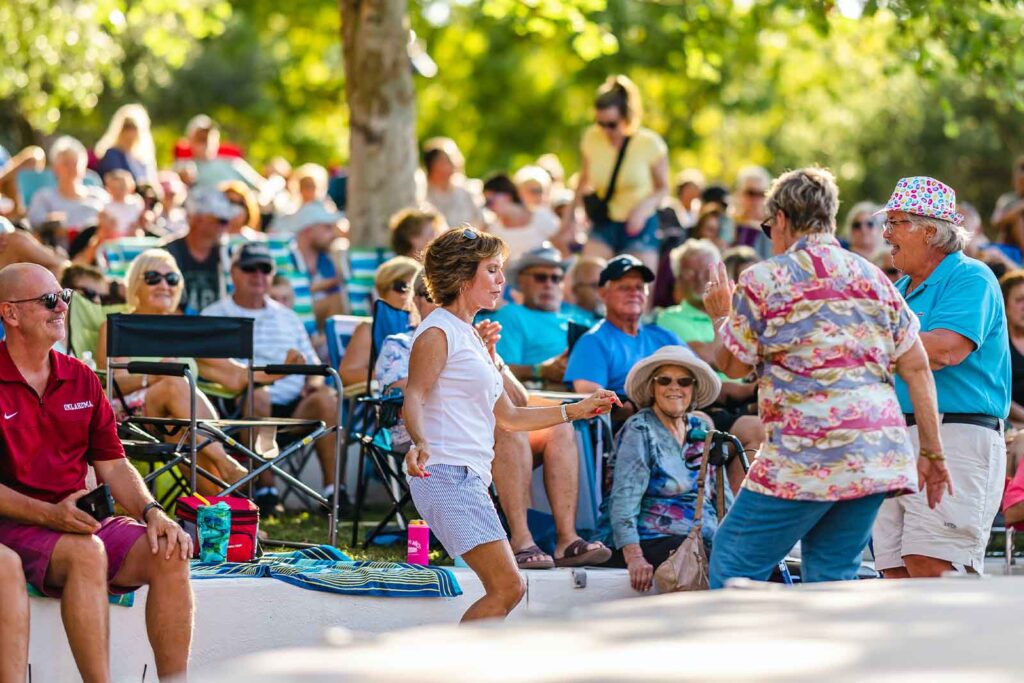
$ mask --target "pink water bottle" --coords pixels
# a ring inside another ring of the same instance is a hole
[[[408,564],[429,565],[429,541],[430,531],[427,523],[423,520],[410,520],[408,527],[407,560]]]

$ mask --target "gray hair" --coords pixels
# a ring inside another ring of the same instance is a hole
[[[80,141],[73,137],[68,135],[64,135],[57,138],[49,148],[48,159],[52,166],[60,156],[67,152],[74,153],[82,164],[87,160],[87,151],[84,145]]]
[[[696,254],[704,254],[713,258],[716,263],[722,260],[720,251],[714,243],[707,239],[688,239],[681,245],[671,250],[669,257],[669,261],[673,276],[677,279],[681,277],[682,271],[681,260],[689,256]]]
[[[847,237],[852,233],[852,225],[855,218],[860,215],[867,214],[874,220],[881,221],[880,217],[876,218],[873,215],[880,207],[872,201],[860,201],[853,205],[847,213],[843,222],[843,235]]]
[[[967,228],[946,220],[907,213],[908,218],[914,231],[930,227],[934,229],[935,233],[928,241],[929,245],[945,254],[949,254],[963,250],[970,240],[971,235]]]
[[[834,233],[836,225],[835,221],[838,210],[838,189],[831,171],[818,167],[809,167],[786,172],[774,181],[769,193],[766,205],[768,218],[774,217],[778,211],[782,211],[789,221],[791,231],[795,233]]]
[[[770,173],[764,167],[753,165],[751,166],[746,166],[740,169],[737,175],[736,186],[738,190],[742,190],[749,181],[759,181],[768,186],[772,181]]]

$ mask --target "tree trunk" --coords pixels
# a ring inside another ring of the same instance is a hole
[[[351,241],[354,246],[382,246],[388,243],[388,221],[393,212],[415,204],[414,174],[417,162],[415,134],[415,94],[412,79],[412,70],[407,54],[409,31],[407,20],[408,0],[340,0],[346,95],[350,114],[350,152],[346,212],[350,223]]]

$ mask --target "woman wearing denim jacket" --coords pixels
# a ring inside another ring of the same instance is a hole
[[[687,443],[687,434],[694,429],[710,429],[710,422],[704,415],[690,411],[712,403],[722,387],[720,380],[711,367],[683,346],[665,346],[633,367],[627,378],[626,390],[630,398],[641,410],[627,420],[618,434],[609,511],[615,553],[605,566],[628,568],[631,584],[635,590],[645,592],[651,587],[654,571],[684,540],[692,528],[699,474],[686,466],[687,459],[696,463],[703,451],[703,442]],[[703,536],[708,549],[718,524],[714,480],[712,474],[705,489],[706,501],[703,510]]]

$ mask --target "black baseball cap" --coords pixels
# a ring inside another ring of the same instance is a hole
[[[610,260],[600,274],[599,281],[599,285],[602,286],[611,281],[619,280],[629,272],[634,270],[638,270],[642,276],[645,282],[649,283],[655,281],[655,274],[636,257],[628,254],[623,254]]]
[[[247,242],[235,251],[232,261],[233,265],[244,266],[259,264],[266,264],[274,267],[274,260],[267,246],[259,242]]]

